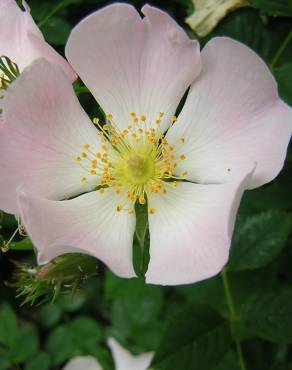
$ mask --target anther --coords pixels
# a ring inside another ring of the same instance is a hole
[[[155,208],[150,208],[149,211],[150,214],[155,214],[156,210]]]
[[[141,205],[145,204],[146,201],[144,197],[142,196],[139,197],[139,202]]]

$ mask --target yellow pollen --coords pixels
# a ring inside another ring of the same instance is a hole
[[[183,143],[181,144],[185,143],[185,138],[183,137],[180,138],[180,143]]]
[[[174,123],[177,119],[178,118],[174,115],[170,117],[172,118],[171,119],[172,123]]]
[[[139,202],[141,205],[145,204],[146,201],[144,197],[142,196],[139,197]]]
[[[185,155],[174,156],[175,146],[169,144],[160,127],[165,112],[159,112],[153,122],[148,122],[150,118],[143,114],[139,117],[134,111],[129,113],[126,129],[119,130],[118,122],[113,121],[112,114],[106,114],[106,122],[100,122],[98,118],[92,118],[97,127],[97,145],[85,143],[75,158],[78,163],[85,172],[85,176],[81,178],[81,184],[87,184],[95,175],[97,191],[103,194],[107,188],[112,188],[117,196],[116,211],[126,211],[133,214],[136,202],[142,205],[146,204],[149,193],[160,194],[167,194],[167,188],[176,187],[188,176],[188,172],[176,173],[176,169],[180,160],[185,159]],[[167,120],[170,128],[175,117],[173,116]],[[149,214],[155,214],[155,208],[149,208]],[[184,144],[184,138],[180,137],[179,142]]]
[[[110,149],[110,147],[106,145],[102,145],[102,149],[105,151],[109,151]]]

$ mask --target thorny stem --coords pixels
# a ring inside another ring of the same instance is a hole
[[[224,288],[224,290],[230,314],[231,324],[230,322],[231,331],[235,344],[238,357],[238,360],[240,367],[241,370],[247,370],[244,359],[241,345],[240,340],[239,340],[234,332],[233,323],[237,320],[237,316],[233,300],[231,291],[227,274],[226,269],[224,269],[221,274],[222,279]]]
[[[290,30],[290,31],[277,51],[274,56],[270,64],[271,69],[273,69],[276,65],[280,58],[282,54],[285,50],[289,44],[292,39],[292,30]]]

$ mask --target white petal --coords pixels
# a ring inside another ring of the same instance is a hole
[[[149,207],[156,209],[156,213],[149,215],[150,245],[150,260],[146,277],[148,283],[167,285],[172,285],[193,283],[216,275],[227,262],[234,223],[239,203],[247,181],[251,172],[247,175],[239,178],[235,181],[224,184],[216,184],[202,185],[184,182],[179,184],[177,188],[169,187],[168,193],[164,195],[158,194],[149,194]]]
[[[101,148],[96,135],[97,131],[81,107],[72,88],[71,82],[59,67],[44,60],[37,60],[28,67],[7,90],[3,102],[3,111],[2,124],[0,124],[0,208],[9,213],[17,213],[16,188],[21,185],[27,187],[31,193],[53,199],[61,199],[82,193],[89,189],[88,185],[81,184],[80,178],[88,175],[75,158],[83,149],[83,145],[88,143],[97,151]],[[96,176],[87,176],[94,187],[97,182]]]
[[[77,25],[70,35],[66,48],[66,54],[69,60],[84,82],[90,89],[106,113],[112,113],[117,126],[123,128],[129,124],[130,113],[134,111],[139,115],[145,114],[150,122],[154,124],[154,120],[162,110],[166,118],[175,111],[180,99],[188,87],[200,71],[199,46],[197,42],[189,39],[182,29],[166,13],[147,5],[141,11],[146,15],[143,20],[132,5],[118,3],[106,7],[90,15]]]
[[[247,187],[254,188],[272,180],[279,172],[283,165],[292,129],[292,109],[279,99],[275,80],[265,64],[252,50],[242,44],[227,38],[214,38],[203,48],[202,57],[203,69],[201,74],[191,87],[186,103],[177,122],[169,132],[168,139],[175,146],[181,136],[185,138],[185,144],[181,145],[175,154],[186,154],[186,160],[181,162],[177,168],[178,173],[188,171],[190,180],[201,183],[215,183],[229,181],[234,176],[238,176],[249,161],[257,162],[257,167]]]
[[[90,356],[79,356],[81,357],[76,357],[69,361],[63,369],[64,370],[103,370],[102,368],[95,358]]]
[[[117,341],[112,338],[108,339],[108,344],[111,349],[114,359],[116,370],[146,370],[150,364],[154,354],[149,352],[136,356],[133,355],[122,347]]]
[[[19,204],[21,219],[27,231],[38,251],[38,261],[42,264],[47,262],[59,255],[72,252],[81,252],[89,254],[98,258],[106,264],[113,272],[122,277],[131,277],[136,276],[132,264],[132,250],[133,236],[135,229],[135,216],[125,211],[117,212],[116,207],[119,202],[119,198],[111,188],[103,194],[96,192],[87,193],[71,200],[59,201],[52,201],[29,195],[20,190],[19,195]]]

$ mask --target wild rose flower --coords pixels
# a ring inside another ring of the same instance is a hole
[[[18,66],[19,70],[21,71],[28,65],[37,58],[44,57],[54,63],[59,64],[72,80],[76,79],[76,75],[68,63],[45,41],[43,36],[31,16],[29,7],[24,0],[22,3],[24,11],[20,9],[15,0],[0,0],[0,57],[5,56],[7,57]],[[0,77],[4,77],[4,73],[0,71]]]
[[[94,13],[82,21],[72,32],[66,47],[66,54],[70,62],[106,112],[105,126],[96,120],[98,132],[80,106],[68,79],[58,67],[42,60],[34,62],[8,89],[4,102],[4,122],[0,135],[0,204],[3,211],[20,214],[27,231],[38,249],[39,263],[45,263],[58,255],[69,252],[84,252],[99,258],[118,275],[124,277],[135,277],[132,261],[132,244],[136,221],[134,203],[147,204],[149,217],[150,245],[150,260],[145,280],[150,283],[169,284],[192,283],[212,276],[219,272],[226,263],[236,214],[243,190],[257,187],[272,180],[282,168],[291,132],[291,109],[279,99],[274,78],[262,60],[249,48],[228,38],[214,38],[205,46],[200,57],[198,42],[189,39],[181,28],[166,13],[147,5],[143,7],[144,19],[131,5],[115,4]],[[189,85],[191,85],[186,101],[178,118],[173,117],[179,102]]]
[[[112,338],[108,340],[108,344],[111,349],[113,356],[116,370],[146,370],[150,364],[154,353],[146,353],[138,356],[134,356],[129,352],[119,345],[119,343]],[[67,363],[63,370],[103,370],[101,366],[96,359],[90,356],[81,356],[73,359]]]

